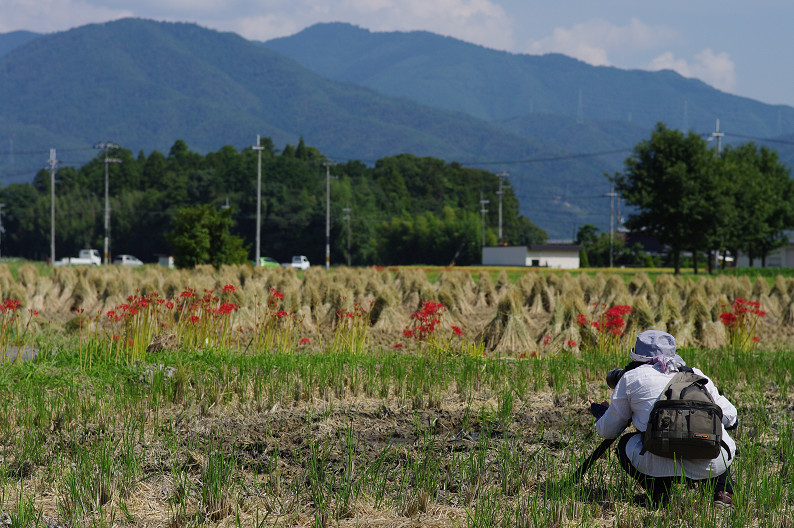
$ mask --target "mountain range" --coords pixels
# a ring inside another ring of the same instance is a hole
[[[407,152],[508,173],[524,214],[555,238],[570,238],[577,225],[592,223],[604,228],[609,222],[608,183],[603,174],[621,170],[623,160],[657,121],[708,135],[719,118],[726,142],[775,137],[783,161],[794,162],[794,107],[768,105],[722,92],[669,71],[653,72],[594,67],[562,55],[515,55],[424,32],[375,33],[346,24],[318,24],[292,36],[260,43],[190,24],[126,19],[44,35],[21,31],[0,35],[0,184],[29,181],[55,147],[64,163],[83,163],[95,155],[93,144],[110,140],[134,151],[167,151],[178,138],[202,153],[230,144],[241,150],[253,144],[257,134],[271,137],[278,148],[302,139],[333,159],[358,159],[370,164],[382,157]]]

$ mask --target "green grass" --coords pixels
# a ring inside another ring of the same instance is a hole
[[[396,519],[421,518],[437,511],[447,512],[448,526],[682,526],[712,526],[718,521],[706,490],[680,488],[667,511],[659,512],[634,501],[640,490],[624,475],[611,454],[598,462],[579,485],[554,485],[568,475],[599,442],[585,408],[587,399],[605,399],[610,393],[602,378],[609,369],[623,364],[627,358],[602,353],[584,357],[565,354],[540,360],[522,360],[427,357],[380,352],[368,354],[282,354],[247,356],[232,350],[164,353],[132,365],[96,362],[85,368],[80,351],[69,345],[29,363],[4,366],[0,372],[0,450],[0,508],[25,525],[43,525],[54,517],[71,525],[110,526],[113,522],[142,523],[145,505],[157,504],[163,521],[177,525],[213,526],[233,518],[241,526],[337,525],[376,511]],[[794,440],[789,399],[794,359],[789,351],[749,354],[691,349],[680,351],[690,364],[703,368],[739,409],[741,426],[733,435],[741,449],[733,469],[737,486],[736,504],[721,523],[742,527],[751,519],[763,526],[778,526],[791,516]],[[144,382],[140,375],[152,364],[155,372]]]

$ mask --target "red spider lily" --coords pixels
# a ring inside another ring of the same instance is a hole
[[[409,338],[414,337],[414,335],[413,331],[409,329],[405,329],[403,332],[403,336]]]
[[[13,311],[19,309],[21,306],[21,302],[16,299],[9,299],[4,302],[3,306],[5,309]]]
[[[455,335],[462,335],[463,333],[461,329],[458,327],[453,325],[452,324],[451,329]]]
[[[401,343],[397,343],[392,346],[393,349],[398,349],[403,348],[403,344]]]
[[[223,303],[217,308],[217,313],[221,315],[228,315],[232,313],[238,309],[239,305],[232,303]]]
[[[551,342],[552,338],[550,335],[545,335],[547,336],[544,336],[542,343],[544,346],[549,344]]]
[[[300,339],[299,343],[302,344],[308,344],[310,343],[310,339],[305,337],[301,339]]]
[[[200,321],[200,317],[195,315],[191,315],[188,319],[190,323],[195,324],[199,322]]]
[[[578,314],[576,318],[576,324],[582,326],[587,326],[588,322],[587,317],[583,314]]]
[[[290,317],[290,313],[284,310],[279,310],[275,315],[278,318]]]
[[[724,312],[720,314],[721,322],[726,326],[731,327],[735,325],[737,318],[735,314],[730,312]]]
[[[236,290],[235,286],[230,284],[226,284],[223,288],[223,291],[226,293],[234,293]]]
[[[760,302],[756,301],[749,301],[743,298],[736,298],[731,305],[730,311],[720,313],[720,320],[726,328],[729,342],[734,349],[738,351],[748,351],[754,348],[761,339],[756,335],[756,330],[759,320],[766,316],[766,312],[760,309]]]
[[[33,309],[30,309],[28,310],[32,317],[33,316],[38,316],[39,314],[39,312]]]
[[[567,341],[566,344],[569,348],[573,348],[577,347],[577,342],[571,339]]]

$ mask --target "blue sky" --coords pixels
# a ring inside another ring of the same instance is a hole
[[[652,2],[637,0],[226,0],[0,0],[0,33],[21,30],[51,33],[94,22],[103,22],[129,16],[160,20],[194,22],[209,28],[234,32],[254,41],[289,35],[318,22],[348,22],[373,31],[427,30],[496,49],[532,54],[559,52],[596,65],[607,65],[628,69],[673,69],[685,76],[697,78],[725,92],[756,99],[766,103],[794,105],[794,3],[790,0],[723,1],[701,0],[668,0]]]

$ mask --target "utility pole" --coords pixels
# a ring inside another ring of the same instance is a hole
[[[109,266],[110,260],[109,255],[110,219],[109,186],[109,163],[121,163],[121,159],[109,158],[109,149],[118,149],[119,145],[108,142],[104,142],[94,146],[95,149],[105,149],[105,157],[104,161],[105,165],[105,205],[104,228],[105,233],[104,240],[104,264]]]
[[[498,214],[498,244],[501,245],[502,241],[502,197],[504,188],[510,187],[510,185],[504,182],[510,174],[506,172],[502,172],[498,174],[499,180],[499,189],[497,193],[499,197]]]
[[[614,227],[615,205],[615,198],[619,196],[618,193],[614,193],[614,184],[610,186],[610,192],[603,195],[610,198],[610,209],[609,242],[609,267],[612,268],[613,266],[613,247]]]
[[[481,246],[484,247],[485,245],[485,214],[489,211],[485,207],[486,204],[490,203],[490,201],[483,198],[483,191],[481,191],[481,198],[480,202],[481,208],[480,212],[481,212],[482,239]]]
[[[54,267],[55,261],[55,169],[57,164],[56,155],[56,149],[50,149],[49,167],[51,178],[51,226],[50,233],[51,237],[50,252],[50,265]]]
[[[717,140],[717,154],[720,155],[721,153],[721,139],[724,135],[724,133],[720,132],[719,129],[719,119],[716,119],[716,126],[715,130],[716,131],[711,134],[712,138]]]
[[[350,225],[352,208],[351,210],[348,200],[346,207],[342,210],[347,214],[344,218],[347,222],[347,264],[349,268],[351,265],[351,229]]]
[[[257,135],[256,145],[251,148],[258,152],[257,186],[256,213],[256,241],[254,265],[255,267],[260,266],[261,234],[261,201],[262,155],[262,151],[264,147],[260,145],[260,136]]]
[[[327,161],[322,164],[326,167],[326,236],[325,259],[326,270],[329,270],[330,266],[330,167],[336,163]]]

